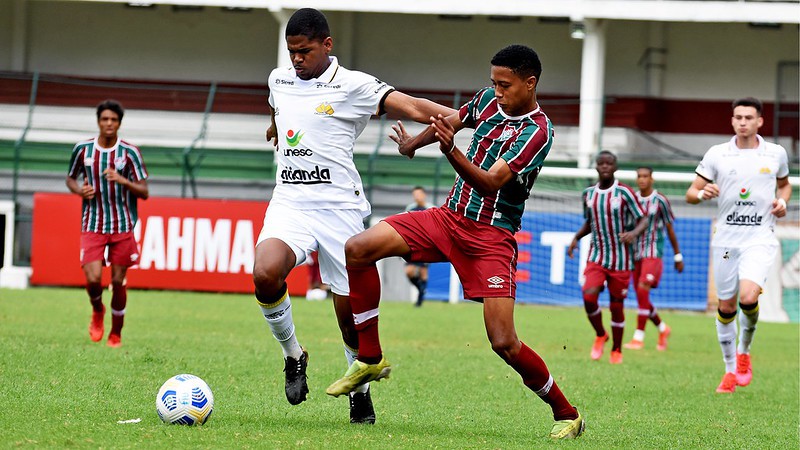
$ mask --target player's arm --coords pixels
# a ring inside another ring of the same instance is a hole
[[[788,177],[786,177],[777,179],[777,195],[772,204],[773,206],[771,213],[778,217],[785,217],[787,210],[787,204],[791,196],[792,190]]]
[[[437,141],[436,130],[432,125],[425,128],[421,133],[416,136],[411,136],[405,129],[401,121],[391,127],[396,134],[388,136],[398,145],[398,152],[410,159],[414,157],[416,150]],[[431,116],[427,119],[432,123],[440,119],[449,123],[453,130],[453,135],[465,127],[459,118],[457,112],[454,112],[446,117],[438,113],[436,116]]]
[[[420,123],[430,123],[430,118],[440,115],[447,117],[457,113],[454,109],[441,105],[430,100],[411,96],[398,91],[390,91],[384,100],[383,105],[383,110],[391,115],[405,117]]]
[[[278,140],[276,124],[275,117],[275,112],[274,108],[270,107],[271,122],[269,126],[266,131],[266,139],[268,142],[271,141],[273,145],[277,147]]]
[[[568,248],[567,253],[570,258],[573,258],[574,251],[578,246],[580,240],[591,232],[590,222],[588,217],[576,233],[573,239]]]
[[[648,223],[648,217],[644,216],[637,219],[637,223],[633,230],[626,232],[619,233],[619,237],[622,242],[626,244],[632,244],[638,236],[642,234],[647,227]]]
[[[685,197],[687,202],[691,204],[698,204],[703,201],[715,198],[719,196],[719,187],[711,181],[699,175],[697,175],[691,186],[688,189]]]
[[[132,193],[136,197],[146,200],[149,196],[149,189],[146,180],[138,180],[134,181],[122,176],[117,170],[110,168],[106,168],[103,173],[108,181],[116,183],[122,186]]]
[[[665,221],[665,225],[669,239],[673,248],[674,254],[675,255],[674,262],[675,269],[680,273],[682,272],[684,267],[683,258],[681,251],[680,252],[677,236],[674,230],[673,224]]]
[[[440,150],[446,157],[456,172],[482,196],[492,195],[512,179],[515,175],[504,159],[498,159],[487,171],[475,165],[455,146],[454,137],[456,130],[449,119],[440,115],[432,121],[430,129],[433,129],[435,138],[439,143]],[[462,122],[456,117],[457,122]]]
[[[93,199],[95,192],[94,188],[90,185],[88,183],[85,179],[82,185],[79,185],[76,179],[70,176],[66,176],[66,185],[71,192],[85,199]]]

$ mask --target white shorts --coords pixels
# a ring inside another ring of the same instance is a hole
[[[364,227],[361,211],[356,209],[348,210],[325,209],[319,210],[301,210],[278,204],[270,203],[264,216],[264,224],[255,245],[269,238],[276,238],[287,244],[296,255],[296,266],[304,263],[311,252],[318,251],[318,261],[322,282],[329,285],[333,293],[345,296],[349,295],[349,284],[346,271],[344,247],[346,240],[363,231]]]
[[[713,247],[713,260],[715,284],[718,298],[724,300],[734,298],[739,290],[739,281],[745,279],[754,282],[763,288],[765,284],[770,270],[775,260],[778,249],[778,244],[760,244],[747,247],[739,248]]]

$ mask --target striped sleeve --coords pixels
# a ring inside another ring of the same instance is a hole
[[[622,189],[621,188],[622,195],[631,212],[637,220],[645,215],[645,214],[632,189],[626,185],[621,185]]]
[[[586,220],[589,220],[591,217],[591,213],[588,202],[589,202],[589,197],[592,187],[584,189],[582,196],[582,201],[583,215]]]
[[[77,179],[83,173],[84,173],[82,169],[83,165],[83,157],[86,146],[82,142],[76,144],[73,149],[71,154],[68,171],[68,175],[70,178]]]
[[[674,223],[675,218],[670,203],[666,197],[662,195],[659,195],[658,198],[660,204],[660,208],[663,212],[664,222],[670,224]]]
[[[471,100],[460,107],[458,111],[458,116],[461,122],[468,128],[475,128],[477,122],[479,106],[482,97],[489,88],[484,88],[474,95]]]
[[[126,143],[127,153],[126,151],[131,167],[131,177],[133,181],[137,181],[146,180],[149,176],[147,172],[145,164],[140,151],[137,147]]]
[[[520,174],[528,172],[542,166],[545,158],[549,152],[552,142],[552,133],[547,120],[543,119],[545,123],[532,123],[525,127],[515,140],[510,149],[502,154],[501,158],[507,162],[510,169],[516,174]]]

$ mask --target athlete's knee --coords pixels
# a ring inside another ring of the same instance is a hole
[[[285,275],[280,273],[280,271],[257,265],[253,269],[253,278],[255,289],[258,294],[270,297],[279,292],[285,283]]]
[[[520,343],[516,336],[512,334],[502,334],[498,336],[491,336],[490,339],[492,350],[506,362],[513,360],[519,351],[520,347]]]
[[[583,291],[583,299],[585,304],[589,303],[590,304],[597,304],[599,297],[599,289],[595,288],[590,288]]]
[[[649,291],[651,288],[652,287],[650,283],[643,281],[642,281],[637,284],[637,290],[642,290]]]
[[[746,292],[740,292],[739,302],[743,305],[749,305],[757,303],[758,299],[760,295],[760,289],[750,291]]]
[[[372,247],[369,240],[360,235],[356,235],[348,239],[345,244],[346,265],[351,266],[356,266],[360,267],[369,265],[375,262]]]

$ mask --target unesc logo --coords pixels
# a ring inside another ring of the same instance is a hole
[[[488,287],[491,288],[503,288],[503,283],[506,281],[504,279],[498,276],[494,276],[487,279],[489,283]]]
[[[743,187],[743,188],[740,189],[740,193],[739,194],[740,199],[745,200],[749,198],[750,194],[751,193],[749,189]]]
[[[300,142],[304,134],[299,129],[296,133],[291,129],[287,132],[285,140],[290,147],[296,147]]]

